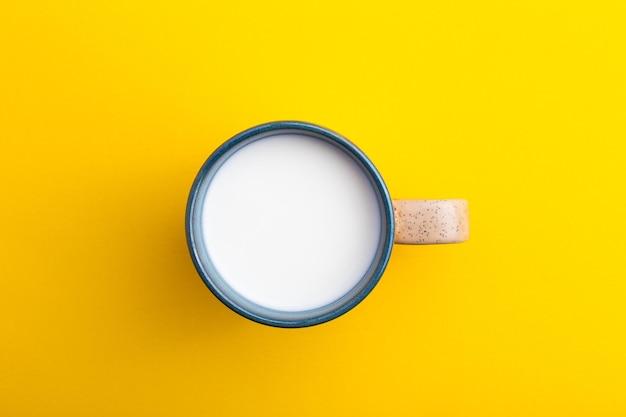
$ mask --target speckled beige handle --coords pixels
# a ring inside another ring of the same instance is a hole
[[[469,226],[468,205],[466,200],[394,200],[395,234],[395,243],[408,244],[425,244],[458,243],[469,239]]]

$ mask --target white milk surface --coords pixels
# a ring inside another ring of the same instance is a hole
[[[302,311],[324,306],[343,296],[355,286],[370,267],[379,242],[382,216],[374,189],[362,170],[352,159],[334,146],[317,139],[297,134],[281,134],[255,141],[236,152],[220,168],[208,188],[203,207],[202,230],[208,254],[219,273],[235,291],[251,301],[265,307],[286,311]]]

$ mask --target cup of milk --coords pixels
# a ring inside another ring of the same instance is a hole
[[[413,244],[457,243],[467,240],[469,231],[466,200],[393,200],[379,172],[365,154],[346,138],[324,127],[297,121],[279,121],[256,126],[234,136],[214,151],[201,168],[193,184],[189,197],[186,216],[187,240],[192,259],[201,278],[217,298],[234,311],[251,320],[276,327],[306,327],[329,321],[351,310],[369,294],[382,276],[390,257],[394,243]]]

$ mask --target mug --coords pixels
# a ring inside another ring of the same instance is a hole
[[[463,243],[469,236],[468,206],[466,200],[392,200],[381,175],[366,155],[345,137],[321,126],[299,121],[277,121],[253,127],[232,137],[211,154],[198,173],[190,191],[186,214],[186,234],[191,257],[201,278],[216,297],[236,313],[262,324],[278,327],[304,327],[320,324],[336,318],[352,309],[369,294],[381,278],[389,260],[394,243],[409,244]]]

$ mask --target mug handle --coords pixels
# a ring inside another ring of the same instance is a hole
[[[395,243],[406,244],[426,244],[459,243],[469,239],[469,225],[468,204],[466,200],[452,199],[450,200],[393,200],[395,227]]]

